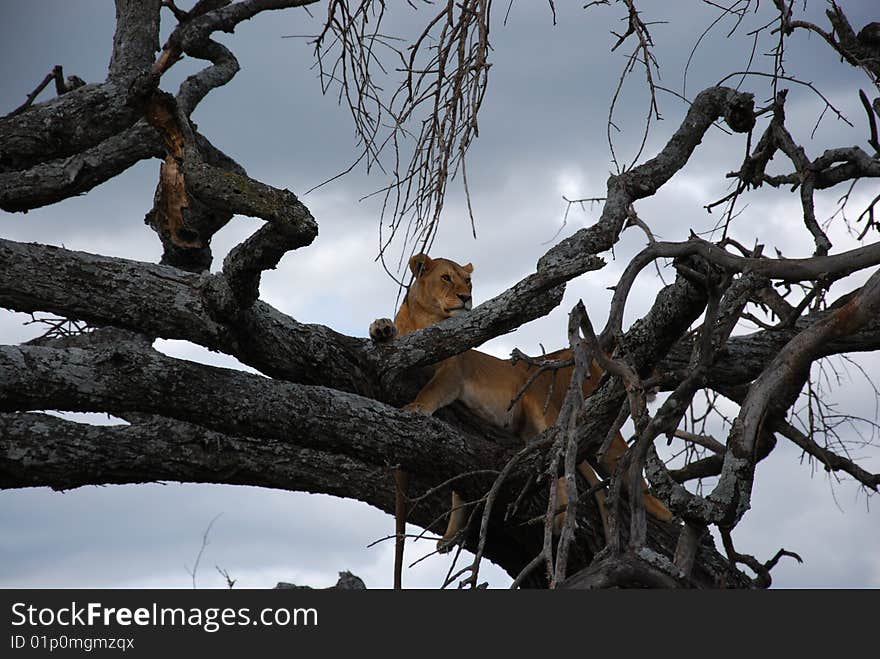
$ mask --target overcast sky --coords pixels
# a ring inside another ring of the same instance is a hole
[[[188,587],[205,528],[215,519],[197,576],[199,587],[223,587],[218,565],[245,587],[268,587],[281,580],[317,586],[334,584],[338,570],[351,569],[371,587],[391,586],[392,544],[366,545],[394,531],[392,518],[362,503],[330,497],[251,488],[167,483],[135,486],[89,487],[58,494],[42,488],[0,492],[0,586],[69,587]],[[496,3],[490,82],[468,166],[478,237],[473,239],[459,184],[453,184],[432,254],[474,264],[475,302],[492,297],[534,270],[535,262],[554,242],[597,220],[601,207],[567,210],[563,198],[600,197],[612,165],[606,134],[608,106],[631,46],[610,53],[624,11],[618,6],[582,9],[583,2],[558,1],[555,27],[546,1],[518,0],[506,25],[500,24],[507,2]],[[300,10],[267,13],[237,28],[235,35],[217,35],[237,56],[243,70],[227,85],[210,93],[193,115],[201,131],[258,179],[300,195],[348,166],[356,154],[350,118],[332,96],[322,97],[307,41],[281,37],[315,33],[319,23]],[[738,550],[765,560],[781,547],[800,553],[806,564],[784,561],[773,573],[777,587],[880,587],[880,514],[850,480],[840,482],[811,467],[795,447],[781,439],[774,453],[758,466],[752,508],[734,534]],[[278,268],[262,277],[261,298],[299,321],[319,323],[362,337],[373,318],[393,315],[397,287],[377,263],[379,201],[358,201],[386,181],[357,171],[302,198],[320,225],[320,235],[313,245],[286,255]],[[4,0],[0,5],[0,115],[17,106],[56,63],[91,83],[105,79],[115,16],[111,2]],[[159,260],[161,244],[142,219],[151,206],[159,163],[149,160],[83,196],[25,214],[0,214],[0,236],[151,262]],[[740,29],[740,38],[724,39],[733,22],[721,21],[694,53],[685,88],[682,71],[697,40],[719,11],[705,3],[685,0],[673,3],[641,2],[647,20],[668,21],[651,27],[664,85],[688,97],[747,65],[752,39],[745,32],[767,22],[768,3]],[[869,81],[833,55],[821,40],[800,35],[788,44],[788,72],[810,81],[856,125],[853,129],[826,112],[813,138],[809,136],[825,105],[811,90],[793,84],[787,108],[789,128],[813,158],[827,146],[865,145],[866,127],[856,92]],[[744,139],[712,130],[687,168],[637,210],[659,238],[676,241],[712,229],[719,216],[702,208],[728,192],[726,173],[740,166]],[[627,230],[604,269],[571,282],[562,305],[548,316],[483,347],[502,357],[515,347],[534,353],[563,345],[566,315],[580,297],[597,323],[605,321],[612,286],[633,254],[644,246],[645,235]],[[748,196],[746,209],[733,225],[732,235],[750,246],[757,240],[790,256],[809,256],[813,246],[801,223],[797,196],[764,189]],[[635,156],[647,108],[642,73],[638,70],[624,88],[616,117],[615,150],[623,163]],[[834,398],[845,412],[876,419],[873,390],[852,368]],[[687,107],[675,95],[659,95],[663,120],[655,125],[644,153],[651,157],[677,127]],[[215,262],[260,225],[259,220],[237,217],[213,240]],[[406,572],[407,586],[438,587],[448,567],[447,557],[432,557]],[[662,283],[653,271],[642,274],[627,309],[628,322],[645,312]],[[0,342],[16,343],[39,334],[24,315],[0,310]],[[237,362],[183,342],[159,341],[156,348],[178,357],[229,367]],[[393,1],[389,29],[410,37],[428,14]],[[879,18],[875,0],[842,0],[854,27]],[[171,91],[201,64],[184,60],[163,78],[163,88]],[[841,220],[833,221],[828,231],[837,252],[854,246]],[[768,80],[750,76],[742,84],[763,105],[770,95]],[[852,215],[879,192],[871,181],[855,188]],[[828,219],[842,190],[817,197],[817,216]],[[869,470],[880,470],[877,449],[857,448],[854,453]],[[511,578],[489,564],[482,573],[492,586],[506,587]],[[770,71],[766,41],[758,49],[753,70]],[[858,357],[868,374],[880,374],[880,360],[874,355]],[[432,541],[406,548],[412,559],[432,551]],[[865,276],[834,286],[832,297],[854,288]],[[811,2],[809,15],[819,23],[825,3]],[[82,421],[102,422],[100,415],[79,416]],[[778,157],[773,172],[790,170]],[[163,35],[171,29],[165,13]]]

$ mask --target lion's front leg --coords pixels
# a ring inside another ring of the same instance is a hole
[[[435,411],[448,405],[461,397],[462,389],[462,377],[460,367],[455,358],[449,358],[437,366],[431,379],[419,392],[414,401],[406,405],[405,409],[416,411],[427,416],[433,415]]]
[[[462,391],[462,377],[461,368],[456,358],[450,358],[439,364],[436,368],[432,378],[419,392],[415,400],[404,407],[430,417],[436,410],[450,404],[461,397]],[[436,545],[440,553],[449,551],[456,536],[466,523],[466,508],[463,500],[457,491],[452,491],[452,502],[446,531]]]

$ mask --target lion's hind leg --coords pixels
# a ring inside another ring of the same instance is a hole
[[[649,493],[649,487],[646,481],[642,477],[642,490],[645,508],[647,512],[657,519],[664,522],[669,522],[673,520],[674,516],[664,503]],[[617,437],[612,443],[605,455],[602,458],[602,467],[609,473],[613,473],[621,456],[625,453],[628,447],[622,436],[618,433]]]
[[[452,491],[451,504],[448,523],[446,530],[441,538],[437,543],[437,550],[441,553],[447,553],[451,548],[453,542],[460,530],[464,528],[467,522],[467,512],[465,502],[458,492]]]

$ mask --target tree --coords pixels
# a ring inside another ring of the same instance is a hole
[[[731,532],[749,510],[756,465],[773,451],[778,436],[794,443],[826,470],[844,473],[875,492],[880,478],[850,458],[813,366],[830,355],[877,350],[880,246],[872,242],[874,199],[852,224],[856,246],[835,252],[813,200],[823,191],[857,183],[880,175],[876,121],[880,103],[863,93],[871,149],[838,146],[811,159],[786,124],[787,87],[801,84],[786,71],[786,45],[812,32],[832,56],[862,70],[876,88],[880,72],[875,23],[855,31],[841,6],[829,5],[825,27],[800,19],[779,2],[754,37],[772,41],[771,100],[762,108],[744,88],[763,76],[750,70],[736,88],[727,78],[693,96],[678,127],[639,165],[652,146],[647,129],[660,117],[651,25],[631,0],[623,1],[626,29],[614,46],[633,45],[608,117],[610,140],[620,87],[635,69],[645,73],[650,112],[639,155],[627,166],[614,158],[598,222],[555,243],[522,281],[467,314],[385,345],[296,321],[258,298],[261,275],[316,238],[319,222],[294,193],[259,182],[197,130],[190,116],[211,91],[229,82],[239,69],[236,57],[213,37],[264,11],[316,4],[314,0],[201,1],[185,12],[170,2],[117,0],[117,24],[107,81],[83,86],[53,69],[58,98],[40,104],[29,101],[0,120],[0,209],[23,212],[86,192],[146,158],[164,159],[148,219],[163,247],[159,265],[35,244],[0,240],[0,305],[19,312],[48,312],[89,325],[86,332],[60,324],[37,341],[2,347],[0,485],[6,488],[46,485],[57,488],[164,480],[242,484],[336,494],[395,511],[394,469],[408,473],[409,521],[430,530],[442,525],[452,484],[473,504],[469,533],[461,540],[477,557],[448,580],[478,586],[481,557],[490,558],[524,586],[750,587],[770,585],[770,570],[786,551],[764,562],[736,550]],[[368,0],[329,0],[323,31],[313,41],[323,80],[350,108],[367,168],[387,167],[392,181],[384,188],[382,257],[396,237],[403,254],[430,248],[441,220],[448,182],[460,175],[469,201],[465,161],[490,79],[490,1],[473,0],[434,7],[420,37],[404,48],[382,33],[385,6]],[[524,448],[459,406],[427,419],[401,409],[425,380],[421,369],[545,315],[560,304],[566,283],[601,269],[629,226],[645,232],[648,245],[628,257],[602,330],[594,332],[590,310],[579,304],[570,313],[569,340],[577,358],[596,358],[608,374],[588,401],[575,400],[561,423]],[[656,241],[639,203],[660,193],[674,175],[699,157],[699,145],[717,125],[743,154],[729,194],[709,208],[725,205],[715,236]],[[807,231],[816,249],[806,258],[771,257],[737,239],[742,200],[764,187],[797,192],[802,214],[791,230]],[[631,418],[632,446],[615,474],[605,474],[612,523],[606,537],[593,500],[573,469],[578,460],[591,458]],[[676,273],[641,319],[626,325],[623,314],[639,272],[662,259],[672,259]],[[182,339],[233,356],[267,377],[176,360],[152,348],[155,337]],[[210,273],[212,238],[237,213],[266,223],[225,256],[221,271]],[[682,521],[666,525],[646,517],[640,497],[626,496],[644,470],[656,493]],[[102,411],[124,419],[129,425],[104,427],[71,423],[35,410]],[[162,89],[162,80],[183,55],[211,63],[184,81],[175,96]],[[560,538],[550,535],[557,473],[564,473],[570,513]],[[673,469],[654,447],[661,436],[685,440],[684,465]],[[720,440],[708,435],[704,420],[730,409],[719,396],[737,405]],[[381,80],[379,50],[396,55],[400,78],[391,88]],[[756,6],[740,0],[720,14],[737,27]],[[158,36],[163,5],[178,23],[160,51]],[[832,300],[828,289],[849,276],[860,286]],[[645,392],[655,386],[670,394],[650,412]],[[684,484],[715,477],[708,495]],[[768,167],[776,154],[791,164],[776,175]],[[724,549],[714,547],[708,528],[718,528]],[[835,222],[848,224],[845,202]],[[836,106],[811,87],[834,115]]]

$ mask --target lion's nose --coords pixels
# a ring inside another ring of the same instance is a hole
[[[457,294],[462,303],[466,303],[470,301],[471,299],[471,295],[465,294]]]

